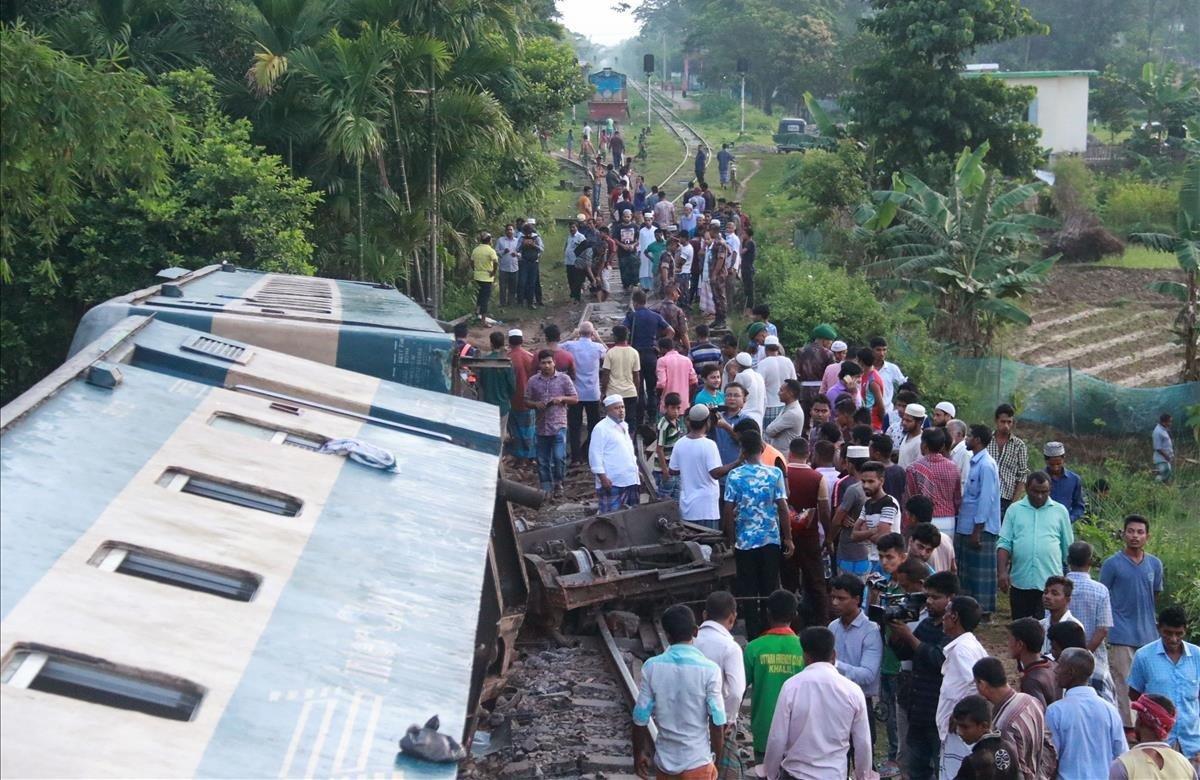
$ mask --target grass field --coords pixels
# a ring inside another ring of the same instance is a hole
[[[1148,247],[1136,245],[1129,245],[1123,254],[1106,256],[1099,261],[1098,265],[1105,267],[1137,269],[1174,269],[1179,267],[1174,254],[1153,249]]]

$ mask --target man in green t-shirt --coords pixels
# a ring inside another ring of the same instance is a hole
[[[507,419],[511,409],[511,400],[515,390],[515,377],[513,369],[511,365],[504,367],[481,368],[477,371],[479,390],[479,400],[495,405],[499,408],[501,437],[504,437],[507,427]],[[503,332],[494,331],[489,334],[491,351],[481,357],[492,359],[507,359],[508,355],[504,351],[505,336]]]
[[[767,742],[780,690],[786,681],[804,668],[803,651],[798,637],[791,627],[792,621],[796,618],[798,605],[795,595],[785,590],[776,590],[765,601],[770,628],[748,644],[744,652],[747,685],[751,693],[751,730],[756,761],[761,762],[765,756]]]

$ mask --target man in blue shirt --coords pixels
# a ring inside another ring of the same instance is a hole
[[[745,389],[739,385],[731,384],[726,390],[724,396],[726,411],[719,413],[712,431],[712,435],[718,447],[722,463],[727,466],[740,458],[740,450],[737,434],[734,430],[738,423],[747,418],[743,411],[746,395]]]
[[[580,403],[568,407],[568,434],[572,464],[584,463],[587,447],[585,441],[602,417],[600,383],[600,369],[607,348],[597,334],[593,323],[584,320],[579,326],[577,339],[561,343],[561,348],[571,354],[575,363],[574,382]],[[583,424],[586,412],[587,435],[583,435]]]
[[[1187,615],[1180,606],[1165,608],[1159,615],[1157,627],[1160,638],[1136,651],[1128,681],[1129,697],[1134,701],[1143,693],[1157,694],[1169,698],[1177,710],[1175,723],[1166,741],[1176,747],[1195,765],[1200,763],[1200,647],[1183,640],[1187,630]]]
[[[763,600],[780,587],[779,571],[782,557],[790,557],[794,552],[784,476],[780,469],[760,462],[763,446],[761,436],[753,431],[740,433],[739,442],[744,463],[727,474],[721,507],[724,533],[734,548],[736,570],[735,587],[737,594],[748,601],[749,607],[746,611],[747,639],[757,638],[763,627],[758,596]]]
[[[1108,635],[1110,665],[1117,694],[1117,708],[1126,726],[1133,724],[1127,680],[1135,652],[1139,648],[1156,640],[1157,634],[1154,615],[1157,597],[1164,587],[1163,565],[1159,559],[1144,550],[1149,534],[1149,520],[1139,515],[1128,515],[1124,521],[1123,539],[1125,548],[1105,561],[1101,567],[1100,580],[1109,590],[1114,625]]]
[[[1082,648],[1069,648],[1059,656],[1055,672],[1056,680],[1064,692],[1063,698],[1047,707],[1045,722],[1059,757],[1057,776],[1058,780],[1095,780],[1108,777],[1109,764],[1128,749],[1123,726],[1115,708],[1101,698],[1090,684],[1095,665],[1093,654]]]
[[[656,393],[657,373],[657,356],[656,345],[659,337],[674,337],[674,331],[668,322],[657,312],[646,307],[647,297],[645,291],[636,288],[631,295],[633,310],[626,314],[623,325],[630,330],[630,345],[639,353],[641,361],[641,376],[643,388],[638,388],[647,422],[652,424],[656,421],[658,406]],[[641,424],[642,420],[634,420],[629,422],[633,427]]]
[[[972,425],[966,443],[972,454],[969,464],[969,470],[955,529],[955,554],[963,594],[975,597],[985,615],[990,615],[996,609],[996,545],[1001,526],[999,474],[995,459],[986,451],[991,439],[991,430],[984,425]]]
[[[1046,443],[1043,449],[1046,471],[1051,476],[1051,499],[1067,507],[1071,522],[1075,522],[1083,516],[1085,509],[1082,481],[1079,475],[1065,467],[1065,446],[1060,442],[1052,441]]]

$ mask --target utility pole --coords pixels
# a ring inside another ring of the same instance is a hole
[[[740,122],[740,131],[739,135],[744,135],[745,129],[745,75],[741,74],[741,86],[740,109],[741,113]]]
[[[443,279],[438,249],[439,221],[436,124],[437,120],[435,102],[435,80],[434,65],[431,60],[429,67],[429,90],[427,106],[427,117],[430,146],[429,193],[430,200],[429,219],[429,250],[430,254],[429,279],[429,300],[434,318],[440,317]]]

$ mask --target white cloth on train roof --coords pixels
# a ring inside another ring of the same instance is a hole
[[[395,456],[390,452],[382,448],[359,439],[351,438],[336,438],[328,441],[318,449],[318,453],[325,454],[345,455],[355,462],[374,468],[382,470],[394,470],[396,466]]]

